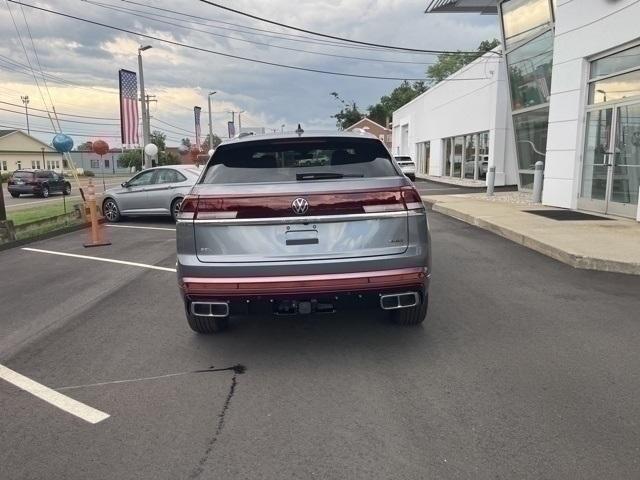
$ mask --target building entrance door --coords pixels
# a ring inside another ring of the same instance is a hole
[[[603,108],[587,111],[586,139],[584,151],[581,192],[578,204],[579,208],[603,213],[607,213],[635,218],[638,206],[638,191],[640,187],[640,101],[629,103],[621,103]]]

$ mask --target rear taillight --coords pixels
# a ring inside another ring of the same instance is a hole
[[[198,197],[194,196],[188,195],[183,200],[181,204],[180,210],[177,216],[178,220],[190,220],[194,219],[197,211],[198,201]]]
[[[402,197],[407,210],[412,211],[424,212],[425,208],[419,193],[413,186],[407,187],[402,187]]]
[[[187,196],[183,201],[178,218],[184,220],[246,219],[314,216],[328,216],[370,213],[397,212],[425,210],[418,192],[412,187],[406,187],[399,190],[385,190],[365,192],[341,192],[314,194],[255,196],[227,196],[223,197],[195,196]],[[308,209],[302,214],[294,210],[294,203],[299,197],[307,201]]]

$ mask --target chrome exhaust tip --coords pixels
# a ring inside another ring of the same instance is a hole
[[[196,316],[210,317],[223,318],[229,316],[229,304],[226,302],[192,302],[190,308],[192,314]]]
[[[403,293],[380,295],[380,305],[383,310],[394,310],[414,307],[420,303],[420,295],[416,292],[407,292]]]

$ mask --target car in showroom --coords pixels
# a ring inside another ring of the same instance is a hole
[[[10,194],[13,198],[18,198],[23,194],[39,196],[43,198],[47,198],[53,193],[60,193],[63,195],[71,195],[71,184],[62,173],[58,173],[52,170],[23,169],[17,170],[9,177],[7,187]]]
[[[402,155],[404,156],[395,156],[396,161],[400,167],[403,174],[413,181],[415,181],[416,166],[414,162],[410,156]]]
[[[476,161],[472,159],[464,162],[464,173],[466,178],[473,178],[475,175],[475,169],[478,168],[478,179],[485,179],[488,171],[488,166],[489,156],[485,154],[478,157],[477,167],[476,165]]]
[[[244,137],[223,142],[212,156],[198,182],[184,199],[177,220],[177,275],[189,326],[198,333],[211,333],[225,330],[232,315],[259,313],[284,315],[332,313],[347,307],[370,308],[386,311],[395,323],[406,325],[422,323],[427,313],[429,284],[431,273],[430,236],[425,208],[416,189],[399,168],[382,142],[368,133],[306,133],[299,129],[297,133]]]
[[[104,192],[101,203],[103,215],[108,222],[117,222],[124,216],[170,216],[175,220],[183,199],[189,192],[202,172],[196,165],[172,165],[146,169],[136,175],[116,188],[109,189]]]

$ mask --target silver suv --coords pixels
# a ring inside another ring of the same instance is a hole
[[[177,273],[190,327],[198,333],[217,332],[227,327],[230,314],[271,313],[278,315],[329,313],[348,307],[362,308],[369,306],[387,311],[397,324],[417,324],[423,321],[427,312],[430,272],[430,238],[425,208],[417,191],[402,173],[381,141],[367,133],[314,134],[299,131],[295,134],[244,137],[225,142],[216,149],[199,180],[182,204],[177,223]]]

